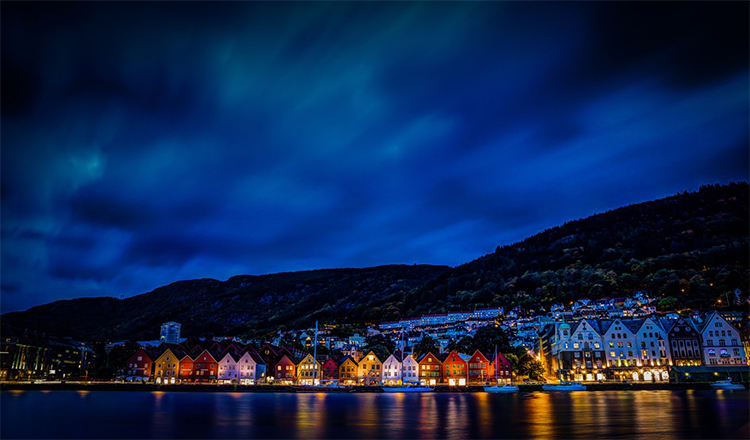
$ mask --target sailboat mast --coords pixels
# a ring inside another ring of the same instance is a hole
[[[317,357],[317,353],[318,331],[318,322],[316,319],[315,328],[315,334],[313,343],[314,347],[313,362],[313,372],[312,377],[313,377],[312,381],[314,387],[316,383],[316,373]]]

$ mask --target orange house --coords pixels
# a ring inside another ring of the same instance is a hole
[[[443,371],[442,359],[430,352],[424,354],[418,359],[419,369],[419,374],[420,382],[424,385],[436,385],[442,383]],[[443,355],[443,359],[447,358]]]
[[[443,363],[443,376],[448,385],[453,386],[467,386],[467,362],[454,350],[448,354]]]
[[[181,381],[193,381],[194,360],[189,354],[185,353],[183,357],[180,358],[179,363],[179,377]]]

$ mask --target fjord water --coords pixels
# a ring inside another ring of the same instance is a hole
[[[749,404],[748,391],[688,391],[616,391],[553,393],[536,392],[505,395],[478,393],[379,394],[317,393],[304,394],[282,393],[117,392],[53,391],[1,391],[0,438],[386,438],[679,438],[748,438]]]

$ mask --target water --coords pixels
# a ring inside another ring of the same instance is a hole
[[[616,391],[553,393],[538,392],[503,395],[480,393],[368,394],[332,393],[328,394],[147,392],[5,391],[0,393],[0,438],[396,438],[642,438],[646,439],[667,438],[747,438],[750,415],[749,395],[747,391]]]

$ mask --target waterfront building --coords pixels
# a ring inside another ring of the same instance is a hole
[[[218,362],[217,379],[220,383],[239,383],[238,359],[234,351],[228,349]]]
[[[217,380],[218,370],[218,361],[216,360],[220,355],[214,350],[204,349],[198,356],[194,358],[194,379],[198,382],[211,382]]]
[[[679,366],[698,366],[703,364],[703,352],[701,347],[700,334],[692,321],[688,318],[679,318],[660,321],[665,328],[670,346],[670,350],[672,365]]]
[[[133,378],[133,380],[142,380],[147,381],[152,377],[152,373],[154,369],[154,366],[152,358],[156,358],[153,354],[140,347],[127,361],[128,368],[126,371],[126,375]]]
[[[382,362],[374,352],[370,351],[369,353],[361,358],[358,363],[358,383],[361,385],[376,385],[380,383],[382,379]]]
[[[493,385],[497,383],[511,383],[512,377],[512,367],[510,361],[505,356],[498,352],[495,358],[491,360],[490,371],[490,380]]]
[[[179,356],[185,354],[177,349],[167,348],[162,354],[155,359],[154,363],[155,365],[154,378],[155,383],[172,384],[177,383],[179,376]]]
[[[638,356],[636,352],[636,333],[640,326],[640,322],[635,320],[627,320],[615,319],[611,321],[602,321],[601,325],[603,333],[603,341],[605,348],[605,355],[606,363],[609,369],[610,377],[617,379],[630,378],[633,369],[637,368]]]
[[[385,385],[398,385],[402,384],[402,363],[403,355],[400,349],[389,356],[383,363],[382,371],[382,380]]]
[[[291,356],[283,354],[275,364],[274,377],[274,383],[282,385],[290,385],[294,384],[296,377],[296,364]]]
[[[160,332],[160,342],[164,343],[175,344],[180,344],[180,338],[181,324],[171,321],[162,324]]]
[[[401,364],[402,378],[402,383],[407,384],[415,384],[420,382],[419,373],[419,365],[417,361],[412,354],[403,357]]]
[[[350,356],[345,356],[341,362],[339,368],[339,378],[340,384],[345,385],[357,385],[357,380],[359,365],[357,361]]]
[[[328,357],[321,366],[321,373],[320,378],[323,383],[339,383],[339,364],[334,357]]]
[[[315,372],[316,383],[319,383],[321,372],[321,364],[315,359],[314,359],[312,354],[308,354],[301,359],[300,359],[296,366],[296,383],[302,385],[314,385],[313,378],[314,380],[313,373]]]
[[[448,353],[443,362],[442,368],[444,372],[444,379],[449,386],[467,386],[468,369],[466,359],[455,350],[453,350]]]
[[[469,379],[469,385],[482,385],[489,382],[491,378],[493,378],[490,358],[477,349],[471,356],[467,364]]]
[[[193,358],[190,354],[186,352],[181,352],[184,354],[179,359],[179,379],[181,382],[193,380],[193,376],[194,362]]]
[[[747,365],[744,349],[740,342],[741,339],[739,331],[718,313],[713,310],[705,319],[701,331],[704,364],[709,366],[718,365]]]
[[[421,385],[428,385],[433,386],[442,383],[443,372],[442,363],[446,356],[440,357],[430,352],[427,352],[419,357],[417,361],[419,365],[419,377]]]

